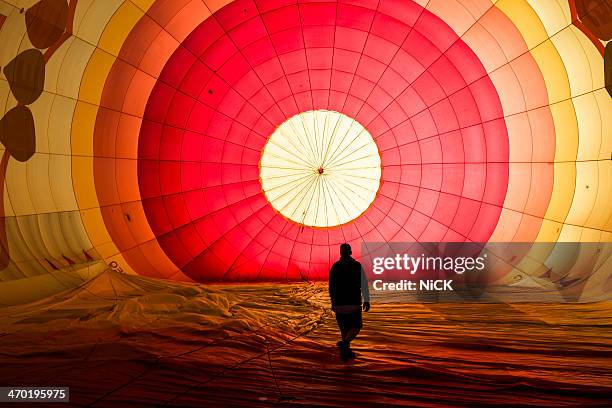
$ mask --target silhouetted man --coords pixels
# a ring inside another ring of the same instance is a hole
[[[340,259],[332,266],[329,276],[329,292],[333,311],[336,313],[336,319],[343,339],[337,343],[340,350],[340,355],[343,361],[356,357],[350,347],[350,343],[358,334],[362,326],[362,309],[367,312],[370,308],[370,298],[367,279],[361,264],[351,257],[352,251],[350,245],[345,243],[340,246]]]

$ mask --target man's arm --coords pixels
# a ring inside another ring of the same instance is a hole
[[[361,266],[361,288],[362,296],[364,304],[364,311],[368,311],[370,307],[370,297],[368,281],[363,266]],[[367,303],[367,308],[366,306]]]
[[[335,264],[331,269],[329,273],[329,292],[332,309],[333,310],[335,309],[336,303],[336,296],[337,290],[336,275]]]

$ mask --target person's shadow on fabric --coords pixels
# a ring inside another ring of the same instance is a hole
[[[340,246],[340,259],[332,265],[329,275],[329,291],[332,308],[336,315],[336,319],[340,330],[342,339],[336,344],[340,350],[340,357],[345,362],[356,356],[349,346],[359,333],[363,325],[362,320],[362,310],[366,312],[370,311],[370,297],[367,279],[362,265],[352,257],[352,250],[349,244],[345,243]]]

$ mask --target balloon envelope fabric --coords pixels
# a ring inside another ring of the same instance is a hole
[[[25,50],[44,46],[44,89],[36,101],[28,101],[35,125],[37,151],[23,163],[5,151],[4,250],[6,265],[0,276],[5,282],[53,273],[77,271],[81,279],[108,265],[126,272],[162,278],[208,282],[324,280],[342,242],[350,242],[359,257],[360,242],[504,242],[611,241],[611,99],[605,88],[604,48],[608,41],[603,8],[572,1],[501,0],[451,1],[344,0],[334,1],[162,1],[135,0],[110,2],[28,2],[29,22],[46,6],[56,20],[47,32],[27,25],[19,9],[6,6],[0,36],[2,65],[12,67],[1,83],[7,113],[17,105],[19,64],[8,64]],[[549,254],[539,254],[535,263],[522,265],[522,273],[536,277]],[[3,149],[16,144],[8,135],[16,122],[9,117],[3,126]]]

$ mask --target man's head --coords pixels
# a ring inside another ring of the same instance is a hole
[[[350,245],[347,243],[345,243],[340,245],[340,253],[341,257],[347,257],[351,255],[352,254],[352,250]]]

